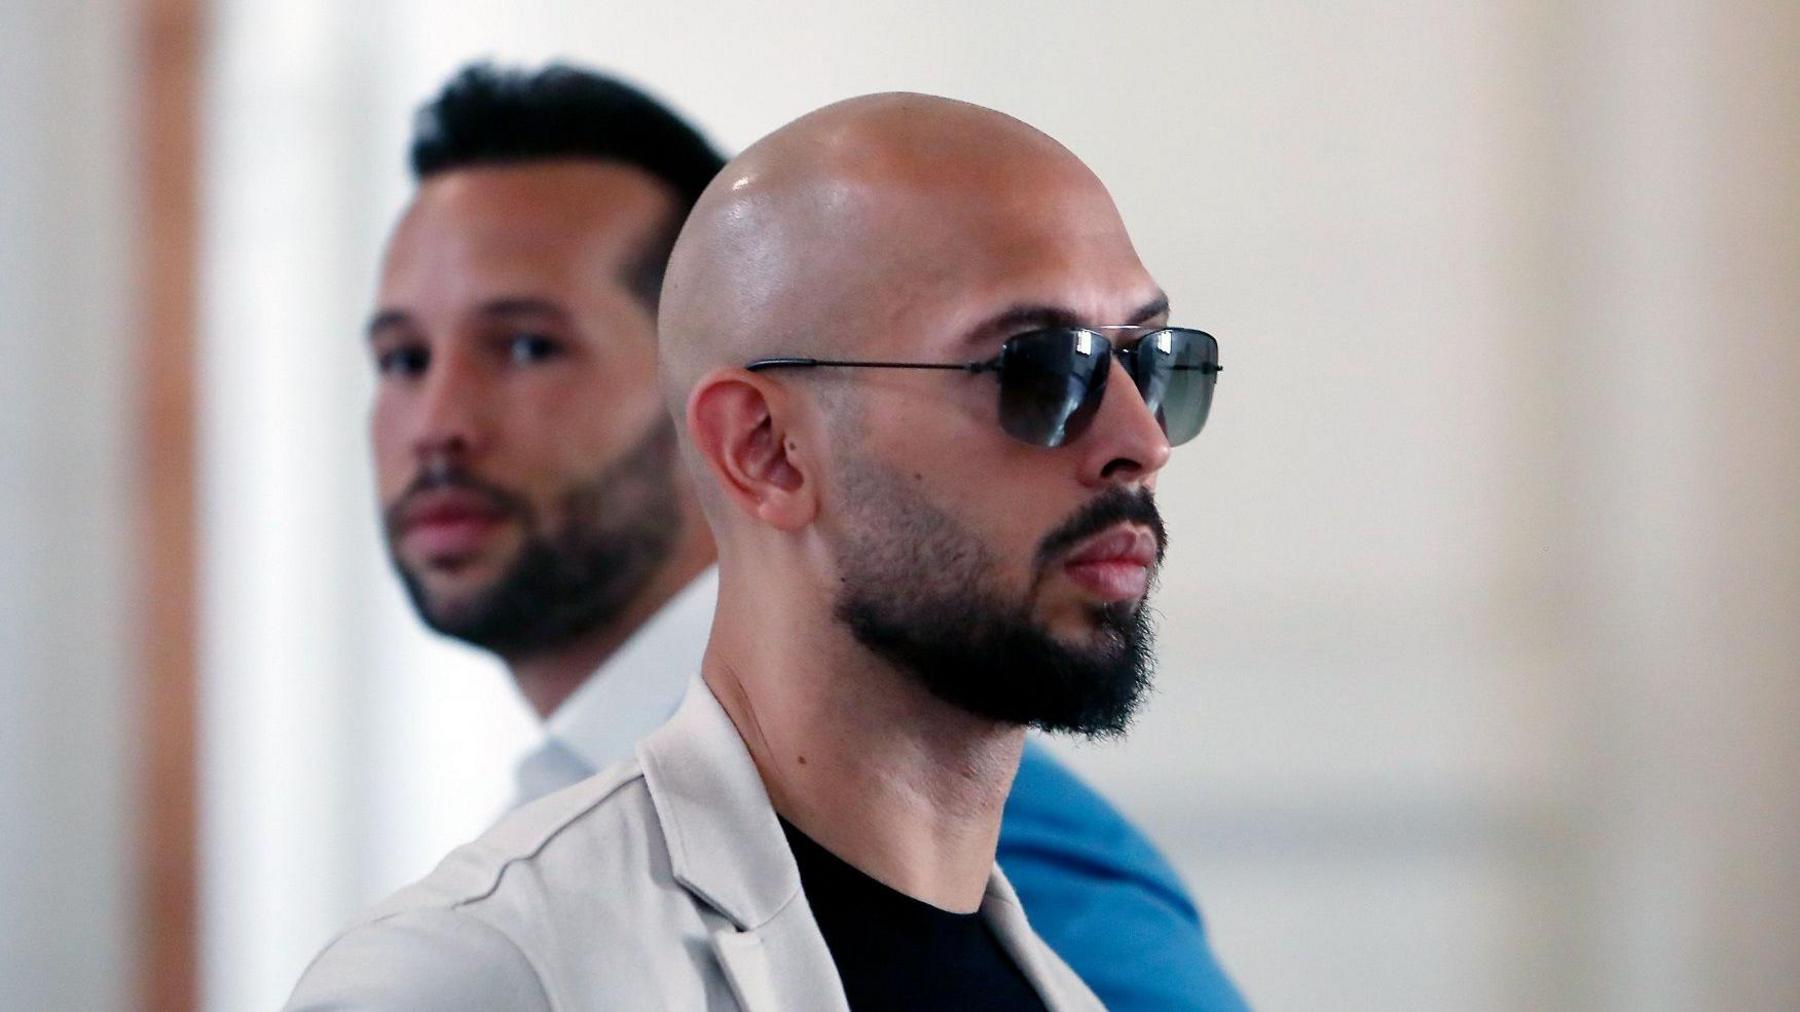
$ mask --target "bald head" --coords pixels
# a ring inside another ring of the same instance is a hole
[[[1143,609],[1158,521],[1149,495],[1171,447],[1132,373],[1061,328],[1160,325],[1167,302],[1139,260],[1107,190],[1071,152],[1037,130],[991,110],[939,98],[895,93],[848,100],[803,117],[748,149],[708,186],[677,239],[662,292],[658,351],[664,393],[683,428],[682,448],[718,545],[720,597],[713,642],[733,678],[770,678],[746,689],[752,696],[803,692],[786,679],[799,657],[771,657],[764,667],[743,658],[789,646],[810,658],[837,648],[850,669],[872,655],[964,712],[1007,723],[1085,729],[1118,727],[1142,683]],[[1065,399],[1073,389],[1093,415],[1076,437],[1048,444],[1011,435],[1001,404]],[[1045,342],[1013,346],[1041,349],[1068,335],[1070,354],[1090,355],[1098,388],[1072,371],[1012,372],[954,367],[997,361],[1007,343],[1036,332]],[[1077,550],[1109,553],[1105,580],[1069,559]],[[750,371],[746,364],[762,357],[826,360]]]
[[[907,350],[922,335],[905,333],[909,307],[947,298],[1052,229],[1061,236],[1100,233],[1129,245],[1113,203],[1098,179],[1060,143],[1025,123],[981,106],[931,96],[901,93],[852,98],[801,117],[747,149],[717,176],[689,217],[671,257],[662,298],[661,355],[665,392],[678,421],[692,384],[710,369],[740,365],[759,355],[835,355]]]

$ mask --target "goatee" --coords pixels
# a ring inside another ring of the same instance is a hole
[[[841,560],[842,583],[834,612],[861,644],[911,675],[934,695],[974,715],[1006,723],[1097,738],[1117,736],[1127,728],[1149,686],[1153,669],[1153,632],[1149,610],[1143,602],[1093,606],[1088,610],[1094,634],[1080,646],[1059,640],[1031,616],[1031,595],[1011,602],[988,589],[998,562],[985,543],[922,497],[911,483],[883,467],[862,463],[848,470],[844,500],[860,504],[849,522]],[[1121,522],[1141,523],[1155,533],[1159,561],[1167,539],[1163,524],[1148,491],[1114,488],[1100,495],[1042,539],[1034,559],[1040,582],[1059,555],[1083,540]]]

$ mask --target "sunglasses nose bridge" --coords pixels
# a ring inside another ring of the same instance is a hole
[[[1122,368],[1117,382],[1109,375],[1097,384],[1095,408],[1087,418],[1081,436],[1083,443],[1084,471],[1096,482],[1114,482],[1127,479],[1136,480],[1159,471],[1168,461],[1172,448],[1154,409],[1146,403],[1136,379],[1128,369]]]
[[[1134,328],[1073,328],[1059,332],[1045,331],[1030,336],[1033,341],[1008,342],[997,363],[1001,378],[1002,424],[1012,435],[1034,444],[1053,448],[1081,439],[1100,416],[1108,416],[1107,426],[1132,432],[1133,456],[1155,457],[1158,453],[1135,436],[1140,435],[1162,445],[1164,454],[1168,445],[1157,414],[1156,391],[1139,373],[1143,370],[1140,339],[1116,342],[1103,332],[1107,329],[1142,331]],[[1126,400],[1106,406],[1114,358],[1119,358],[1123,381],[1132,391]],[[1060,370],[1061,380],[1052,378]]]
[[[1111,357],[1117,358],[1130,374],[1136,377],[1144,359],[1143,351],[1145,342],[1151,335],[1151,329],[1135,325],[1097,327],[1097,336],[1111,349]]]
[[[1139,397],[1154,416],[1157,407],[1149,402],[1153,396],[1154,376],[1154,357],[1145,355],[1145,336],[1139,336],[1134,339],[1126,340],[1107,339],[1112,349],[1112,357],[1117,358],[1122,369],[1130,379]]]
[[[1120,372],[1123,377],[1122,384],[1130,389],[1135,406],[1143,408],[1154,420],[1154,410],[1145,399],[1144,378],[1139,375],[1140,362],[1134,348],[1115,348],[1111,357],[1120,359]],[[1103,381],[1103,388],[1110,388],[1112,384],[1110,375]]]

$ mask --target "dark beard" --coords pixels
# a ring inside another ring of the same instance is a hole
[[[532,505],[517,494],[483,483],[461,470],[438,469],[425,473],[386,512],[389,550],[406,590],[421,618],[432,630],[513,660],[552,652],[614,623],[652,580],[673,550],[681,525],[674,475],[674,429],[665,419],[621,459],[565,492],[562,503],[563,529],[548,533]],[[398,515],[413,493],[444,487],[464,488],[486,496],[497,511],[519,520],[525,543],[509,567],[481,592],[455,604],[433,600],[423,583],[394,553]]]
[[[991,552],[975,536],[917,494],[903,478],[881,469],[859,464],[844,487],[845,500],[859,504],[843,549],[842,580],[834,612],[862,644],[908,673],[937,697],[977,716],[1001,722],[1099,738],[1119,736],[1127,728],[1151,681],[1153,632],[1147,607],[1140,603],[1093,607],[1097,645],[1082,648],[1059,641],[1032,619],[1030,611],[1036,588],[1057,556],[1084,539],[1124,520],[1142,523],[1155,532],[1159,560],[1167,536],[1149,493],[1114,488],[1098,497],[1045,538],[1036,554],[1037,575],[1025,600],[1011,603],[983,589],[996,565]]]

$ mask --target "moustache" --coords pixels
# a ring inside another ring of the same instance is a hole
[[[459,466],[433,464],[426,467],[383,512],[383,526],[390,538],[396,537],[403,527],[409,510],[418,498],[430,492],[453,489],[473,494],[483,499],[487,507],[497,514],[517,517],[530,515],[530,505],[522,496],[480,479]]]
[[[1082,541],[1119,523],[1138,523],[1148,528],[1153,534],[1156,544],[1156,558],[1159,566],[1166,548],[1167,538],[1164,524],[1151,493],[1145,489],[1129,490],[1115,486],[1093,499],[1044,538],[1036,554],[1037,566],[1041,569],[1049,566],[1054,559]]]

